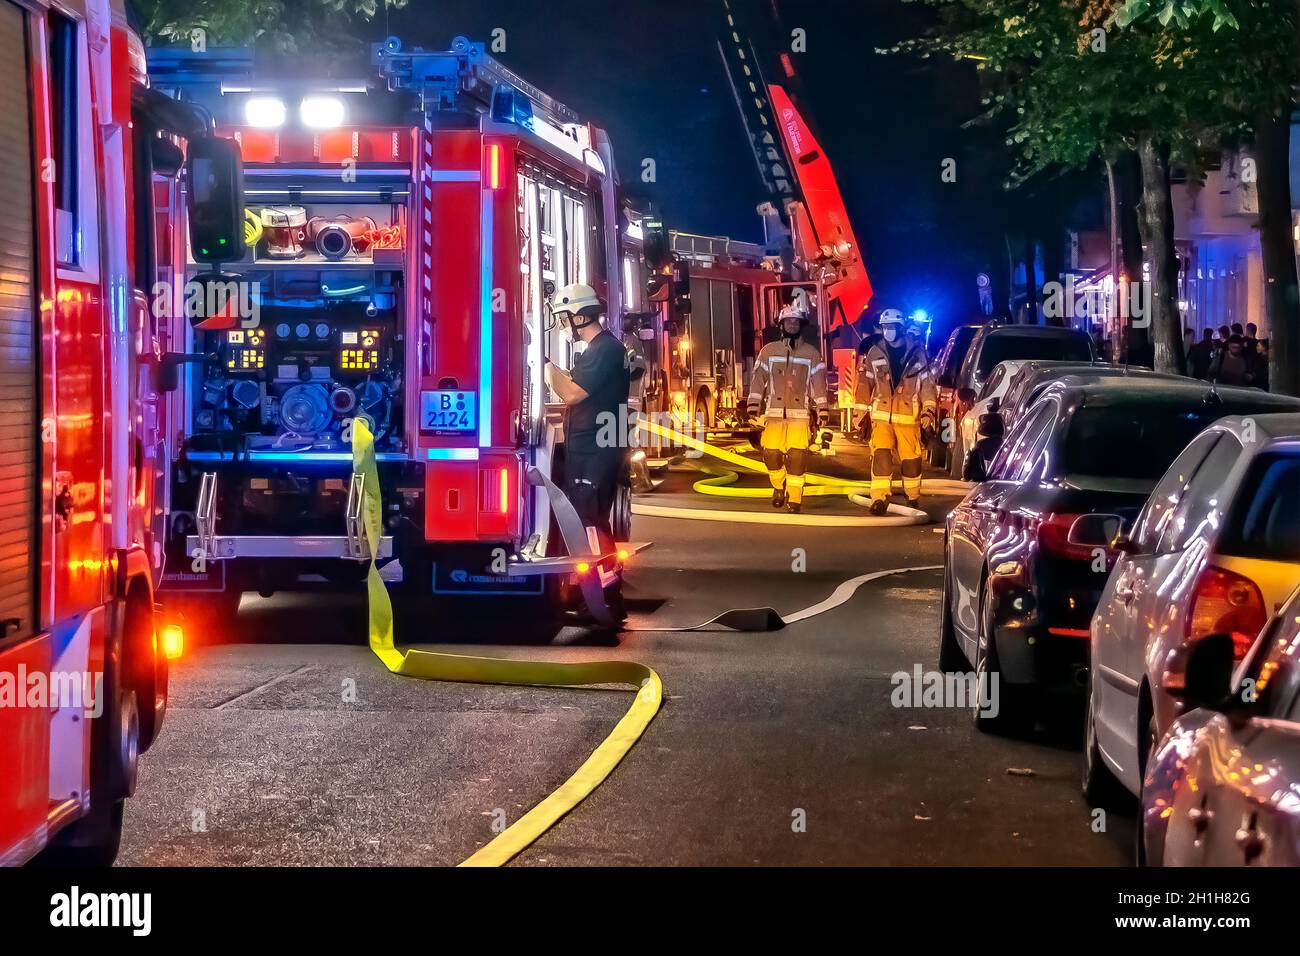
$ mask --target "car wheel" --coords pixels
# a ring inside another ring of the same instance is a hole
[[[1033,727],[1033,700],[1029,689],[1012,685],[1002,680],[994,636],[995,608],[994,599],[986,579],[982,592],[975,665],[976,685],[973,714],[976,727],[983,732],[1001,735],[1016,735],[1025,733]]]
[[[1131,796],[1106,764],[1100,753],[1095,730],[1095,704],[1092,673],[1090,669],[1087,693],[1087,712],[1085,720],[1084,742],[1081,769],[1081,790],[1089,805],[1106,809],[1117,809],[1130,802]]]
[[[1135,829],[1135,865],[1143,867],[1148,865],[1145,836],[1145,808],[1140,795],[1145,786],[1146,771],[1158,745],[1158,739],[1155,718],[1153,714],[1147,718],[1144,747],[1139,767],[1139,795]]]
[[[945,565],[942,595],[941,624],[939,659],[938,663],[941,671],[949,673],[962,672],[968,668],[968,662],[956,636],[951,610],[950,577],[947,565],[948,561],[947,550],[945,549]]]

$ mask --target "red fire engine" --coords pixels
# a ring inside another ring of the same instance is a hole
[[[834,368],[844,363],[826,355],[832,333],[856,321],[872,299],[871,284],[829,160],[785,87],[764,80],[757,50],[724,0],[725,28],[718,42],[722,60],[768,199],[758,207],[766,236],[763,245],[663,229],[656,219],[646,219],[645,255],[652,270],[654,313],[632,319],[655,343],[646,393],[648,409],[668,414],[682,425],[714,434],[723,433],[738,426],[737,412],[756,354],[774,333],[772,326],[783,306],[796,301],[814,321],[807,334]],[[787,84],[798,81],[788,53],[779,58]]]
[[[556,579],[579,585],[592,616],[607,622],[601,584],[627,553],[599,554],[558,487],[563,470],[562,406],[543,383],[544,359],[569,367],[573,345],[548,317],[549,292],[570,282],[587,282],[607,301],[610,331],[622,335],[621,217],[612,151],[604,133],[485,54],[483,46],[458,37],[444,53],[404,49],[395,38],[373,48],[372,59],[379,81],[324,86],[261,82],[234,53],[170,54],[153,62],[158,84],[212,108],[220,131],[242,147],[249,251],[223,268],[239,305],[186,322],[180,302],[169,331],[181,355],[168,413],[175,439],[165,591],[229,615],[243,590],[273,591],[314,572],[336,580],[359,580],[370,555],[359,521],[362,477],[351,472],[350,423],[361,417],[373,433],[386,516],[379,560],[400,559],[405,592],[551,598]],[[199,271],[180,238],[172,257],[176,285]],[[629,491],[624,487],[615,514],[618,537],[626,541]]]
[[[137,762],[159,734],[167,699],[167,655],[179,653],[180,632],[155,630],[154,593],[162,562],[161,519],[166,460],[158,427],[154,382],[163,364],[149,302],[155,250],[150,179],[177,175],[182,159],[175,138],[190,137],[190,163],[217,160],[229,150],[209,138],[203,116],[147,89],[143,45],[127,26],[122,0],[68,0],[56,9],[43,3],[0,3],[0,145],[5,173],[0,179],[0,275],[0,379],[5,406],[0,432],[6,462],[0,472],[0,848],[0,863],[20,863],[42,850],[79,863],[112,861],[119,843],[124,799],[134,790]]]

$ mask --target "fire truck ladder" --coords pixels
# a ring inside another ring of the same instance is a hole
[[[468,109],[481,113],[492,109],[497,90],[513,90],[527,97],[534,113],[540,114],[553,125],[561,127],[582,122],[577,113],[506,67],[486,52],[485,45],[457,35],[448,51],[429,51],[418,48],[405,50],[396,36],[372,47],[372,63],[386,80],[390,90],[407,90],[419,93],[425,112]]]

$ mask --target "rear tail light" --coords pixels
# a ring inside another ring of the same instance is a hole
[[[1239,661],[1245,656],[1268,617],[1262,593],[1253,581],[1239,574],[1220,568],[1211,566],[1205,568],[1198,578],[1191,598],[1185,633],[1189,642],[1217,633],[1230,633],[1234,646],[1234,658]]]
[[[1068,539],[1070,530],[1079,514],[1049,514],[1038,525],[1038,542],[1042,550],[1053,555],[1073,560],[1092,560],[1095,556],[1093,546],[1071,543]]]
[[[505,515],[509,513],[512,494],[509,468],[491,468],[480,471],[480,510],[484,512],[494,512]]]

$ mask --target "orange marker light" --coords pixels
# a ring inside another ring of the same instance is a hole
[[[168,660],[177,660],[182,656],[184,648],[184,635],[183,628],[177,624],[169,624],[163,627],[161,644],[164,655]]]
[[[501,188],[501,148],[498,144],[489,145],[489,185],[491,189],[496,190]]]
[[[591,567],[588,562],[579,562],[576,567],[577,574],[585,574],[589,572]]]
[[[617,552],[618,561],[622,562],[626,562],[630,556],[630,552],[626,549],[619,549]]]
[[[507,514],[509,510],[510,485],[509,480],[509,473],[507,469],[502,469],[500,473],[500,513]]]

